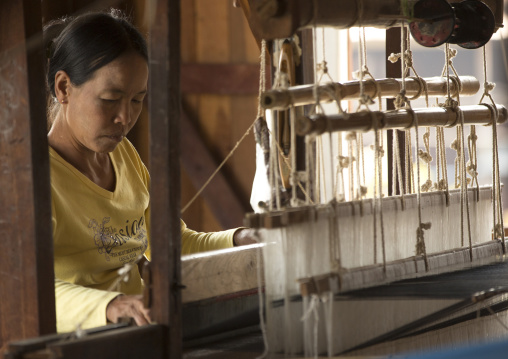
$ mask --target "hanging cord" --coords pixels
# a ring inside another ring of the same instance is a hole
[[[375,116],[371,111],[371,117],[372,119],[375,137],[374,152],[374,165],[375,173],[373,195],[374,209],[373,213],[374,223],[374,263],[377,263],[377,214],[379,213],[380,230],[382,250],[383,270],[384,275],[386,275],[386,249],[384,232],[382,204],[382,158],[384,155],[384,151],[382,147],[382,137],[377,118]]]
[[[326,185],[321,186],[321,178],[326,178],[325,174],[324,153],[323,142],[322,135],[316,138],[317,167],[318,165],[317,172],[317,177],[318,177],[316,182],[317,186],[316,191],[318,192],[316,195],[316,203],[321,203],[321,188],[322,186],[324,200],[326,201],[327,196],[326,189]]]
[[[416,114],[412,109],[409,100],[405,95],[406,89],[406,77],[410,68],[412,68],[412,59],[406,60],[411,57],[411,51],[405,51],[405,46],[410,41],[405,39],[404,23],[402,20],[401,25],[401,51],[400,56],[401,60],[402,88],[400,94],[396,97],[395,106],[399,109],[404,109],[412,115],[412,124],[415,130],[415,138],[416,166],[417,170],[416,187],[414,184],[414,176],[412,159],[413,157],[412,152],[411,135],[410,130],[406,130],[406,191],[409,192],[410,187],[409,182],[411,179],[411,188],[416,188],[418,213],[418,227],[416,230],[416,242],[415,251],[417,256],[422,255],[424,260],[425,270],[428,271],[429,267],[424,236],[424,230],[428,230],[432,227],[430,222],[422,223],[421,202],[420,167],[420,156],[418,156],[419,142],[418,118]],[[409,171],[409,166],[412,169]]]
[[[306,166],[307,180],[310,181],[311,173],[315,173],[314,187],[313,191],[314,195],[314,201],[320,204],[321,186],[321,169],[324,175],[324,163],[322,141],[321,137],[312,136],[312,140],[306,139],[305,143],[306,149]],[[320,100],[321,93],[319,87],[325,76],[335,89],[336,85],[329,73],[326,60],[325,47],[325,31],[323,27],[322,32],[322,41],[323,61],[316,65],[316,77],[313,89],[314,104],[309,111],[309,115],[325,112]],[[314,43],[314,60],[317,60],[317,24],[314,17],[313,35]],[[335,186],[335,182],[332,177],[332,193],[336,192]],[[313,1],[314,11],[315,15],[317,12],[317,2]],[[310,171],[307,164],[313,167],[317,172]],[[327,89],[323,91],[331,95],[333,91]],[[342,110],[340,101],[336,101],[340,111]],[[309,154],[315,152],[316,157],[310,158]],[[324,196],[326,200],[326,186],[324,186]],[[333,154],[331,154],[332,167],[333,169]],[[309,186],[307,186],[307,192],[310,193]],[[333,97],[338,96],[334,92]]]
[[[499,114],[495,102],[490,93],[494,88],[496,84],[488,82],[487,77],[487,67],[485,46],[483,46],[483,59],[484,81],[484,92],[479,101],[479,103],[488,107],[491,111],[492,123],[493,160],[492,178],[493,182],[493,222],[494,226],[493,230],[494,238],[499,238],[502,242],[503,253],[506,253],[506,247],[504,239],[504,225],[503,221],[501,189],[499,166],[499,156],[497,132],[497,123]],[[490,100],[491,104],[482,103],[484,98],[488,98]]]
[[[306,198],[306,203],[315,204],[310,197],[309,186],[308,184],[310,177],[307,172],[299,173],[296,168],[296,150],[292,151],[289,161],[275,135],[268,129],[272,142],[271,148],[275,149],[271,153],[270,157],[272,165],[270,167],[271,172],[269,176],[270,180],[270,187],[274,189],[275,183],[279,182],[278,172],[274,170],[277,166],[277,153],[289,170],[290,174],[290,181],[292,188],[291,206],[296,207],[301,204],[301,200],[297,198],[296,189],[298,186]],[[289,83],[287,73],[278,70],[275,75],[274,88],[287,88]],[[295,127],[296,114],[293,97],[290,91],[290,126],[293,130]],[[291,131],[291,148],[296,149],[296,135],[295,131]],[[276,203],[280,202],[280,195],[279,191],[276,191]],[[276,121],[274,121],[275,134],[277,132],[276,125]]]
[[[461,212],[461,241],[464,242],[464,217],[464,202],[465,202],[467,217],[468,234],[469,244],[469,248],[470,260],[473,261],[473,253],[471,233],[470,216],[469,200],[468,191],[468,184],[466,171],[465,154],[463,150],[465,148],[464,129],[464,116],[462,110],[460,110],[460,107],[457,107],[458,113],[460,120],[461,150],[462,148],[461,159]],[[462,246],[464,245],[462,242]]]
[[[421,187],[421,191],[427,192],[431,189],[433,184],[431,178],[431,171],[430,164],[433,159],[430,153],[430,129],[428,126],[424,135],[423,136],[424,145],[426,150],[418,149],[418,156],[421,160],[427,164],[427,180]]]
[[[359,104],[356,111],[359,112],[362,107],[367,111],[370,111],[369,105],[374,104],[373,98],[365,94],[365,90],[364,81],[366,78],[374,83],[376,90],[374,97],[378,96],[380,98],[380,90],[379,85],[376,80],[370,72],[367,63],[367,54],[365,32],[365,28],[361,27],[359,30],[359,70],[354,73],[354,77],[358,79],[360,87],[360,95]],[[367,195],[367,188],[365,185],[365,159],[363,141],[363,134],[353,132],[356,138],[356,178],[357,182],[356,195],[356,199],[361,200]],[[350,187],[353,182],[353,177],[351,173],[350,180]],[[361,205],[363,208],[363,203]]]
[[[306,176],[308,180],[305,182],[306,186],[306,192],[310,194],[311,192],[310,183],[310,179],[315,170],[314,161],[315,136],[306,135],[305,140],[305,152]],[[307,204],[313,204],[311,196],[306,196]]]
[[[375,103],[371,97],[365,94],[364,80],[366,78],[374,83],[376,90],[374,97],[378,97],[378,102],[381,110],[380,88],[376,80],[370,72],[367,63],[367,54],[365,32],[365,27],[359,28],[359,65],[360,69],[355,73],[355,77],[359,79],[360,89],[360,98],[357,113],[363,107],[365,111],[370,112],[375,138],[375,143],[371,147],[374,152],[374,167],[373,196],[372,204],[373,210],[373,247],[374,263],[377,263],[378,219],[379,217],[379,227],[381,238],[381,245],[383,265],[383,273],[386,274],[386,248],[384,234],[384,226],[382,208],[382,158],[384,154],[381,131],[379,129],[380,126],[375,114],[371,111],[369,106]],[[367,187],[361,184],[365,182],[365,168],[363,134],[359,138],[356,136],[357,151],[356,155],[357,159],[357,178],[358,182],[357,195],[357,199],[361,199],[367,194]],[[360,172],[360,155],[362,171]],[[361,209],[362,211],[363,204],[361,201]],[[361,175],[363,175],[363,182],[362,181]],[[361,148],[361,152],[357,149]]]
[[[258,104],[258,112],[256,118],[249,127],[222,162],[203,185],[190,201],[185,205],[181,211],[182,215],[190,206],[200,195],[203,191],[208,185],[215,176],[222,168],[228,160],[234,153],[238,147],[243,141],[250,133],[259,117],[262,117],[263,111],[261,104],[261,94],[265,91],[266,85],[266,41],[262,39],[261,43],[260,66],[260,72]]]
[[[458,50],[450,49],[449,44],[445,45],[445,56],[446,62],[443,71],[446,71],[447,81],[447,98],[444,104],[445,108],[450,109],[455,112],[461,124],[456,127],[457,137],[451,144],[451,148],[457,152],[455,160],[455,178],[454,180],[456,189],[460,184],[461,196],[460,204],[461,208],[461,226],[460,230],[461,242],[461,246],[464,246],[464,218],[465,212],[467,217],[467,224],[470,260],[473,261],[473,255],[471,233],[471,227],[469,203],[468,188],[468,181],[466,167],[466,163],[464,127],[464,118],[462,110],[460,108],[460,94],[462,87],[458,74],[454,67],[452,59],[456,56]],[[455,75],[456,87],[456,94],[457,100],[452,99],[450,87],[450,68]]]
[[[469,160],[466,165],[467,173],[471,176],[472,182],[472,186],[476,186],[476,195],[477,203],[479,200],[479,191],[480,191],[478,179],[477,164],[477,147],[476,143],[478,138],[476,134],[476,126],[471,124],[470,129],[470,133],[468,137],[468,142]]]
[[[446,206],[449,207],[449,201],[448,176],[447,169],[446,152],[446,148],[444,135],[444,131],[443,127],[437,127],[436,130],[437,156],[437,181],[434,185],[435,188],[445,193]]]
[[[404,160],[405,166],[404,181],[402,175],[399,143],[397,134],[394,135],[393,152],[394,173],[392,175],[393,183],[399,182],[399,190],[401,194],[403,205],[404,208],[404,194],[410,193],[411,186],[409,182],[410,178],[409,172],[413,170],[409,167],[411,147],[411,137],[407,130],[405,132],[405,153]],[[394,63],[400,60],[401,64],[401,69],[402,81],[401,90],[394,100],[394,105],[397,110],[405,109],[409,108],[409,100],[406,96],[406,77],[408,74],[407,66],[411,60],[405,60],[410,56],[410,52],[406,52],[406,41],[404,37],[405,29],[404,21],[401,21],[401,52],[396,54],[392,53],[387,59],[393,63]],[[401,183],[405,183],[404,190],[402,190]],[[395,195],[395,187],[393,191]]]
[[[416,231],[417,236],[416,249],[416,255],[422,255],[424,259],[425,266],[425,270],[429,272],[429,265],[426,250],[424,235],[424,230],[429,230],[431,227],[431,222],[422,223],[421,202],[420,179],[420,158],[421,157],[417,156],[417,195],[418,217],[418,227]],[[416,142],[415,146],[417,150],[419,147],[418,120],[416,113],[410,108],[411,115],[412,113],[415,132]]]

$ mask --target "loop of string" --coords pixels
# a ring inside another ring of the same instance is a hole
[[[426,250],[424,235],[424,230],[429,230],[431,227],[431,222],[422,223],[421,202],[420,179],[420,157],[416,155],[417,159],[417,165],[416,163],[417,171],[417,196],[418,218],[418,227],[416,231],[417,236],[416,247],[416,255],[422,255],[424,260],[426,272],[429,270],[429,265]],[[418,122],[417,114],[411,109],[409,110],[413,117],[414,126],[415,130],[415,135],[416,139],[415,148],[418,149],[419,147]]]
[[[497,138],[497,122],[499,117],[499,113],[497,109],[496,104],[490,93],[494,88],[494,84],[487,81],[487,61],[485,51],[485,46],[483,46],[483,63],[484,89],[483,94],[479,101],[481,105],[487,106],[490,110],[492,121],[492,188],[492,196],[494,200],[492,202],[492,207],[494,226],[493,230],[494,238],[500,238],[503,249],[503,253],[506,253],[506,246],[504,240],[503,206],[501,195],[501,181],[499,175],[499,148]],[[481,103],[486,96],[490,100],[491,104]]]
[[[431,163],[433,159],[430,153],[430,129],[428,126],[424,135],[423,134],[423,138],[425,149],[425,151],[418,149],[418,156],[422,161],[426,163],[427,167],[427,180],[421,187],[422,192],[428,192],[432,188],[433,184],[431,178],[431,167],[430,163]]]
[[[504,228],[502,208],[501,187],[499,169],[499,156],[497,132],[497,123],[499,114],[495,102],[490,93],[494,87],[494,83],[489,83],[487,79],[487,67],[485,46],[483,46],[483,59],[484,81],[484,93],[480,99],[479,103],[489,108],[491,113],[492,123],[493,162],[492,176],[493,184],[493,230],[494,238],[500,238],[502,243],[503,253],[506,253],[506,247],[504,239]],[[484,98],[488,98],[490,100],[491,104],[482,103]]]
[[[419,150],[419,140],[418,117],[411,107],[410,101],[406,96],[406,78],[409,74],[410,69],[414,72],[416,77],[419,77],[414,69],[410,47],[410,41],[409,36],[404,27],[404,23],[402,20],[401,25],[401,53],[397,55],[392,53],[392,59],[401,59],[402,86],[401,90],[394,102],[397,109],[403,109],[409,112],[412,117],[412,125],[415,130],[415,141],[416,163],[417,172],[416,185],[414,177],[411,133],[409,129],[405,131],[406,137],[405,156],[406,174],[405,179],[406,189],[406,193],[410,193],[410,188],[416,188],[418,213],[418,226],[416,230],[416,242],[415,249],[416,255],[423,256],[426,271],[428,271],[429,267],[424,236],[424,230],[428,230],[432,227],[430,222],[422,223],[420,171],[420,159],[423,158],[429,160],[430,153],[427,157],[424,152]],[[424,85],[427,102],[428,104],[428,91]],[[428,148],[426,142],[426,149]]]
[[[374,225],[373,229],[374,233],[374,263],[377,262],[377,213],[379,213],[379,217],[381,237],[383,268],[384,275],[386,275],[386,249],[384,231],[384,226],[382,204],[382,158],[384,155],[384,151],[382,147],[382,137],[378,120],[374,113],[371,111],[371,115],[375,137],[374,152],[374,162],[375,173],[373,199],[375,206],[373,218],[374,220]]]
[[[457,50],[451,49],[447,43],[445,49],[445,65],[443,69],[442,76],[446,73],[447,79],[447,98],[445,102],[442,106],[455,112],[458,118],[460,123],[456,128],[457,138],[451,143],[451,148],[456,151],[455,166],[455,173],[454,180],[456,189],[460,186],[461,194],[460,207],[461,205],[461,226],[460,230],[461,242],[461,246],[464,246],[464,216],[467,215],[467,224],[470,260],[473,260],[472,240],[468,190],[468,182],[466,166],[466,161],[464,127],[464,118],[462,110],[460,108],[460,94],[462,90],[462,85],[458,74],[453,64],[453,59],[457,54]],[[451,90],[451,83],[450,79],[454,82],[456,90],[456,96],[457,100],[452,99]],[[456,77],[450,78],[450,69],[451,69]],[[470,150],[468,154],[473,153]]]
[[[458,114],[460,121],[460,128],[458,125],[457,127],[460,132],[461,147],[462,151],[461,156],[461,197],[461,235],[462,247],[464,244],[464,204],[465,202],[467,217],[468,234],[469,244],[469,248],[470,260],[473,261],[473,254],[471,233],[470,214],[469,202],[468,189],[468,182],[466,178],[466,168],[465,155],[463,150],[465,146],[464,131],[464,116],[462,111],[458,107]]]

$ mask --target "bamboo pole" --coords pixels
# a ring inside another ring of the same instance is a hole
[[[299,135],[320,134],[327,132],[350,131],[360,131],[364,132],[371,131],[375,129],[405,129],[414,127],[414,117],[410,110],[396,110],[387,112],[373,111],[372,112],[366,111],[347,114],[326,116],[322,114],[314,115],[310,117],[301,117],[297,119],[296,130]],[[436,126],[453,127],[460,124],[459,111],[455,111],[450,108],[434,107],[434,108],[413,109],[418,121],[418,125],[422,127],[429,126]],[[460,106],[459,108],[463,115],[465,125],[492,125],[493,116],[490,107],[483,105],[474,105],[472,106]],[[500,124],[505,122],[508,116],[508,111],[503,105],[497,105],[498,114],[497,123]]]
[[[291,106],[299,106],[312,104],[316,102],[316,98],[314,94],[314,84],[290,87],[285,89],[274,89],[264,92],[261,99],[262,106],[266,109],[283,110]],[[427,87],[428,96],[432,97],[443,96],[447,96],[447,80],[443,77],[437,77],[423,78],[423,84],[414,77],[406,78],[406,96],[412,100],[425,95],[425,83]],[[352,100],[360,98],[360,81],[351,81],[343,83],[330,83],[319,85],[317,90],[319,102],[328,102],[336,99],[347,100]],[[364,80],[364,94],[374,99],[380,96],[383,98],[394,98],[402,91],[402,79],[385,78],[376,80]],[[475,77],[469,76],[460,76],[458,81],[453,75],[450,79],[450,92],[452,97],[456,97],[458,93],[462,96],[471,96],[476,94],[480,88],[480,83]]]

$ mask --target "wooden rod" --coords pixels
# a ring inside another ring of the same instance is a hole
[[[326,0],[248,0],[249,6],[245,6],[250,11],[245,11],[253,34],[258,39],[274,40],[274,39],[290,37],[298,30],[310,27],[332,27],[342,29],[361,26],[382,28],[386,29],[395,26],[402,20],[410,21],[414,19],[412,13],[414,5],[418,0],[352,0],[346,1]],[[482,0],[494,13],[496,30],[503,25],[503,0]],[[458,2],[462,0],[447,0],[451,2]]]
[[[262,106],[266,109],[283,110],[288,108],[292,105],[297,106],[307,105],[315,103],[316,99],[314,95],[314,85],[303,85],[291,87],[286,89],[273,89],[263,93],[261,99]],[[329,102],[334,100],[335,98],[343,100],[352,100],[360,98],[360,81],[351,81],[343,83],[329,83],[318,86],[318,97],[320,102]],[[364,80],[364,94],[371,97],[375,100],[380,94],[382,98],[394,98],[402,91],[402,79],[388,78],[374,80]],[[471,96],[476,94],[480,88],[480,83],[474,76],[460,76],[458,81],[456,77],[450,77],[450,88],[451,96],[456,97],[458,92],[463,96]],[[447,95],[446,77],[432,77],[423,79],[427,86],[428,95],[431,97],[443,96]],[[406,78],[406,96],[411,99],[425,96],[424,85],[419,82],[415,77]]]
[[[297,30],[313,26],[332,26],[336,28],[349,28],[355,26],[370,26],[385,28],[392,26],[403,16],[403,12],[408,12],[411,7],[408,1],[402,10],[401,0],[372,0],[364,5],[365,0],[340,1],[334,0],[262,0],[247,0],[250,4],[250,10],[248,18],[249,24],[253,33],[256,38],[270,40],[281,38],[291,37]]]
[[[365,132],[374,130],[377,126],[378,129],[405,129],[414,127],[414,118],[411,112],[407,110],[396,110],[384,112],[377,111],[367,112],[368,111],[339,115],[332,115],[328,116],[321,114],[308,117],[300,117],[297,121],[296,130],[299,135],[320,134],[326,132],[351,131],[360,131]],[[459,112],[452,109],[437,107],[413,110],[418,120],[418,125],[422,127],[427,126],[436,126],[453,127],[460,124]],[[474,105],[472,106],[459,106],[464,116],[464,124],[469,125],[491,125],[493,117],[490,108],[484,105]],[[497,104],[498,116],[497,123],[501,124],[505,122],[508,116],[506,107]]]

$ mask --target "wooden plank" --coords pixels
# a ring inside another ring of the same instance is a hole
[[[185,169],[196,190],[199,190],[218,166],[218,164],[209,152],[195,127],[187,114],[183,111],[181,126],[181,147],[187,150],[182,151],[182,165]],[[240,200],[232,188],[223,172],[220,170],[201,195],[204,198],[222,227],[226,229],[237,227],[242,225],[243,219],[243,215],[247,212],[247,208]]]
[[[258,260],[258,251],[262,249],[263,244],[255,244],[247,246],[183,256],[182,259],[182,273],[183,283],[186,287],[183,293],[183,302],[191,302],[214,297],[250,290],[258,287],[258,274],[257,270]]]
[[[178,358],[182,357],[181,316],[181,282],[180,263],[181,249],[180,226],[180,140],[180,79],[178,75],[180,71],[180,0],[158,0],[151,3],[155,16],[151,25],[150,48],[150,71],[151,75],[149,83],[150,131],[151,209],[152,283],[153,292],[157,294],[152,296],[151,316],[154,321],[169,327],[165,342],[166,358]]]
[[[195,0],[187,0],[181,3],[182,8],[181,17],[182,21],[181,44],[182,45],[181,52],[182,57],[181,58],[183,63],[196,62],[196,15]],[[184,85],[184,81],[182,81],[182,85]]]
[[[246,48],[246,44],[244,40],[244,33],[245,29],[243,24],[245,17],[242,12],[241,8],[235,8],[231,6],[230,7],[229,15],[227,21],[229,22],[229,26],[232,31],[229,31],[229,41],[231,45],[230,54],[230,62],[234,63],[238,63],[245,62]]]
[[[120,323],[86,330],[81,338],[70,337],[68,333],[48,335],[32,339],[11,343],[8,350],[5,354],[5,359],[24,358],[59,358],[64,359],[87,358],[141,358],[160,359],[164,358],[164,344],[166,327],[159,325],[154,325],[138,327],[134,326],[128,327],[126,323]]]
[[[140,327],[132,327],[110,331],[96,335],[77,339],[50,344],[48,347],[49,352],[54,354],[50,357],[67,359],[76,358],[110,358],[135,359],[139,358],[156,359],[167,358],[165,351],[165,345],[167,334],[167,327],[159,325],[152,325]]]
[[[231,50],[229,39],[229,33],[230,31],[228,18],[229,12],[232,7],[231,0],[217,0],[213,1],[205,0],[195,0],[196,20],[196,44],[197,48],[196,53],[196,62],[202,62],[225,63],[229,62]]]
[[[181,76],[183,93],[209,93],[225,95],[234,95],[257,94],[259,87],[259,65],[246,63],[234,64],[191,63],[182,64],[182,71]]]
[[[45,100],[45,85],[43,65],[44,53],[42,43],[40,2],[16,0],[0,2],[0,188],[0,237],[4,243],[0,265],[0,347],[4,348],[7,341],[55,332],[56,328],[55,319],[53,252],[51,224],[48,147],[46,133]]]

